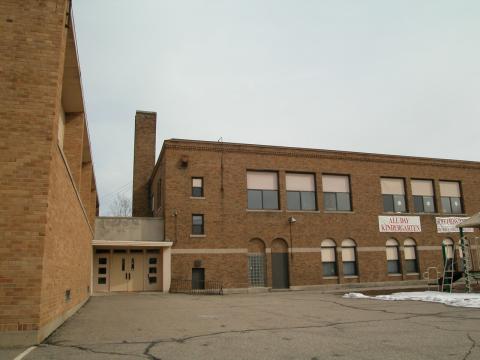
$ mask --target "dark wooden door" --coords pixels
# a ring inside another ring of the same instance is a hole
[[[205,289],[205,273],[204,268],[193,268],[192,271],[192,289]]]
[[[289,275],[288,266],[289,268],[288,259],[288,253],[272,253],[272,288],[280,289],[285,288],[289,288]]]

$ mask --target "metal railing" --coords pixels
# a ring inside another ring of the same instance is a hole
[[[172,279],[170,287],[170,293],[180,293],[196,295],[223,295],[223,285],[221,281],[211,280],[205,280],[193,281],[190,279]]]

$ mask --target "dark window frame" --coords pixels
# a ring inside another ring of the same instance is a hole
[[[388,260],[388,258],[386,259],[387,261],[387,273],[390,274],[396,275],[397,274],[402,274],[401,259],[399,245],[387,245],[386,248],[395,248],[396,250],[397,256],[397,260]],[[397,271],[395,272],[390,272],[389,267],[389,263],[393,263],[394,262],[396,263]]]
[[[352,196],[351,179],[351,175],[349,174],[333,173],[323,173],[321,174],[322,178],[322,186],[323,202],[324,210],[329,212],[353,212],[353,200]],[[348,192],[349,210],[338,210],[338,203],[339,205],[337,193],[338,194],[347,194],[344,192],[324,192],[323,189],[323,178],[324,174],[326,176],[336,176],[347,177],[348,179]],[[325,194],[334,194],[335,196],[335,205],[336,209],[335,210],[329,209],[327,210],[325,204]]]
[[[200,177],[196,176],[191,178],[191,196],[193,197],[200,198],[205,197],[204,190],[204,177]],[[202,187],[194,187],[193,185],[193,181],[195,180],[201,180]],[[200,193],[199,195],[195,193],[195,189],[200,189]]]
[[[358,265],[357,246],[342,246],[341,249],[353,249],[354,253],[354,256],[355,260],[353,261],[343,261],[343,255],[342,257],[342,261],[343,275],[346,276],[358,276]],[[352,274],[345,274],[345,269],[344,264],[346,263],[353,263],[354,265],[354,273]]]
[[[403,184],[403,186],[404,194],[383,194],[380,187],[380,190],[382,197],[382,205],[383,211],[384,213],[395,214],[405,214],[410,212],[409,210],[410,206],[407,194],[406,188],[407,184],[406,182],[406,178],[401,177],[389,176],[381,176],[380,179],[380,185],[381,187],[381,180],[384,179],[391,179],[402,180]],[[395,211],[395,196],[403,196],[403,201],[405,205],[405,211]],[[385,196],[390,196],[392,197],[393,207],[393,211],[386,210],[385,207]]]
[[[460,212],[453,212],[452,209],[452,199],[457,199],[456,197],[442,196],[440,190],[440,201],[442,209],[442,213],[449,214],[464,214],[466,213],[465,209],[464,198],[462,183],[462,181],[458,180],[448,180],[440,179],[439,181],[438,179],[439,187],[441,182],[457,183],[459,187],[460,195],[459,199],[460,203]],[[444,209],[442,201],[444,199],[448,199],[450,206],[450,212],[448,212],[444,211]]]
[[[191,232],[192,230],[192,235],[205,235],[205,223],[204,214],[192,214],[192,225]],[[194,224],[194,217],[200,217],[201,219],[201,223],[200,225],[196,224]]]
[[[337,247],[336,245],[334,246],[321,246],[321,249],[333,249],[334,251],[334,261],[324,261],[321,257],[322,267],[322,276],[325,277],[338,277],[338,262]],[[334,274],[325,275],[324,268],[324,264],[334,265],[333,266],[334,270]]]
[[[426,214],[432,214],[437,213],[439,206],[438,208],[437,196],[435,188],[435,183],[433,179],[423,178],[411,178],[410,181],[410,186],[412,186],[412,182],[415,181],[430,181],[432,186],[433,195],[432,196],[424,195],[413,195],[412,193],[413,205],[413,209],[415,213]],[[425,211],[425,198],[429,197],[433,198],[432,199],[433,207],[433,211]],[[422,199],[422,211],[418,211],[416,204],[415,199],[421,197]]]
[[[419,272],[418,256],[417,247],[416,245],[404,245],[404,254],[405,252],[405,248],[413,248],[415,256],[415,259],[405,259],[405,270],[407,274],[418,274]],[[414,265],[414,271],[409,271],[409,267],[410,266],[406,265],[410,263],[413,263]]]
[[[318,203],[317,188],[317,184],[316,173],[309,172],[293,171],[287,171],[289,172],[285,172],[285,187],[286,185],[286,178],[288,174],[293,174],[308,175],[313,176],[314,182],[314,191],[306,191],[286,190],[287,199],[286,197],[287,206],[287,210],[292,211],[318,211]],[[300,209],[290,209],[288,203],[288,193],[299,193],[300,201]],[[313,193],[314,199],[314,209],[304,209],[302,202],[302,193]]]
[[[248,169],[246,171],[246,179],[248,176],[248,172],[263,172],[274,173],[277,178],[277,190],[252,189],[248,188],[248,181],[247,184],[247,209],[252,210],[281,210],[280,197],[279,171],[270,170]],[[260,208],[250,207],[249,200],[249,191],[261,192],[261,200],[262,204]],[[276,203],[277,203],[275,208],[271,208],[265,207],[265,197],[264,192],[276,192]]]

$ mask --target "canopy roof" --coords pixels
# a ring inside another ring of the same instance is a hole
[[[457,225],[456,227],[461,228],[480,228],[480,212],[475,214],[466,220]]]

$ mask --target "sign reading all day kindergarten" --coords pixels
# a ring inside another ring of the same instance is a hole
[[[379,232],[421,232],[421,226],[420,217],[416,216],[379,216]]]
[[[436,217],[437,232],[440,233],[459,233],[459,229],[455,226],[469,218],[465,217]],[[474,232],[474,228],[464,228],[464,232]]]

